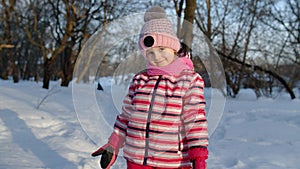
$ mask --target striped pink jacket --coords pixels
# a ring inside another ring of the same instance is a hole
[[[122,108],[122,113],[118,116],[114,126],[114,133],[125,140],[123,151],[126,159],[136,164],[167,168],[176,168],[190,166],[190,160],[188,156],[188,150],[194,147],[208,147],[208,134],[205,110],[205,103],[203,93],[204,87],[204,83],[201,77],[196,73],[190,70],[186,70],[176,76],[163,75],[157,76],[148,76],[146,72],[140,73],[135,76],[129,88],[128,94],[124,100],[124,104]]]

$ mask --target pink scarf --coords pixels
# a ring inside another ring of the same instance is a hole
[[[194,68],[193,64],[191,60],[185,57],[180,57],[170,64],[169,65],[160,67],[147,64],[147,73],[150,75],[177,75],[184,70],[188,69],[189,70],[193,70]]]

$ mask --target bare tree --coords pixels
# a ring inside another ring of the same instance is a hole
[[[67,45],[63,51],[60,56],[60,67],[59,74],[62,81],[62,86],[67,86],[72,79],[73,71],[75,63],[77,59],[79,53],[82,47],[82,43],[96,31],[101,24],[101,22],[106,22],[102,16],[101,11],[105,5],[105,2],[101,2],[100,4],[91,3],[90,1],[74,1],[70,4],[71,8],[65,10],[71,10],[69,13],[73,16],[71,16],[74,26],[73,30],[70,32],[68,42],[67,40]],[[59,22],[56,28],[57,32],[60,32],[61,35],[65,32],[61,32],[64,22]],[[59,35],[55,40],[60,43],[61,41]],[[59,20],[59,12],[54,15],[58,16],[55,20]],[[92,23],[98,23],[98,25],[93,28]]]
[[[227,81],[229,88],[229,93],[233,96],[237,95],[240,89],[243,85],[248,75],[253,74],[257,71],[265,70],[263,73],[269,74],[283,84],[284,87],[288,87],[284,79],[270,69],[260,67],[253,62],[249,64],[253,57],[264,57],[265,52],[267,49],[262,49],[268,38],[264,37],[265,30],[261,23],[262,18],[268,16],[268,8],[273,2],[272,0],[268,1],[260,1],[256,0],[246,1],[208,1],[210,0],[204,2],[200,1],[197,8],[196,21],[197,25],[208,37],[216,47],[223,61]],[[291,92],[291,98],[293,98],[293,93]],[[252,78],[256,77],[251,75]],[[288,89],[286,90],[290,91],[292,90]]]
[[[1,49],[4,48],[5,48],[6,52],[3,53],[3,58],[1,62],[3,67],[1,75],[1,78],[6,79],[8,78],[9,71],[11,71],[13,75],[13,80],[15,83],[19,81],[18,70],[15,63],[14,53],[12,49],[14,45],[11,44],[13,44],[12,25],[14,25],[15,16],[14,15],[14,10],[16,2],[14,0],[7,2],[4,0],[2,0],[1,3],[4,9],[4,35],[4,40],[3,38],[4,44],[0,45],[2,46]]]
[[[299,81],[299,73],[297,69],[299,70],[300,66],[300,7],[300,2],[296,0],[289,0],[285,1],[278,1],[282,3],[279,6],[278,3],[273,3],[269,12],[273,22],[266,20],[263,21],[268,27],[279,35],[283,40],[275,42],[274,43],[277,49],[279,49],[275,54],[277,57],[275,70],[279,71],[282,64],[286,64],[290,65],[288,69],[285,68],[283,73],[287,76],[286,71],[289,70],[288,83],[291,88],[295,86],[298,79]]]
[[[90,1],[79,1],[71,0],[73,1],[61,0],[58,1],[48,0],[43,1],[34,1],[27,5],[31,7],[28,12],[29,13],[28,18],[34,22],[33,25],[25,26],[23,27],[29,41],[35,46],[39,48],[42,52],[44,67],[43,84],[43,88],[48,89],[51,77],[56,76],[60,77],[62,80],[62,86],[67,86],[72,77],[73,70],[76,59],[81,47],[82,42],[90,36],[98,27],[92,28],[90,23],[93,21],[97,23],[93,17],[97,17],[100,12],[101,4],[94,3]],[[55,72],[53,69],[56,64],[53,63],[58,63],[61,65]],[[49,35],[49,39],[44,37],[45,33]],[[59,63],[56,59],[61,58]],[[42,29],[48,32],[47,33],[40,30]]]
[[[146,9],[148,5],[146,2],[134,1],[109,1],[105,0],[103,3],[102,14],[99,18],[100,22],[98,31],[90,37],[88,41],[88,46],[85,42],[84,51],[80,51],[85,57],[79,57],[78,63],[76,69],[80,69],[80,72],[76,72],[77,82],[83,81],[87,81],[88,77],[94,73],[98,75],[108,75],[107,72],[112,73],[112,71],[106,71],[111,70],[111,66],[118,64],[118,59],[112,59],[111,55],[119,55],[120,59],[126,57],[127,55],[122,54],[122,51],[129,49],[131,44],[131,46],[136,46],[136,41],[126,41],[126,46],[120,47],[119,45],[118,51],[107,51],[118,44],[111,44],[111,41],[115,40],[113,35],[107,37],[107,35],[114,34],[109,31],[115,30],[119,32],[119,33],[123,33],[123,38],[127,37],[126,32],[127,27],[131,32],[134,28],[128,28],[134,24],[123,23],[123,25],[117,23],[113,23],[114,20],[118,20],[121,24],[124,20],[132,19],[127,16],[133,14],[140,13],[142,9]],[[111,26],[115,24],[117,25],[113,28]],[[115,36],[120,38],[118,34]],[[99,57],[95,57],[96,54]],[[99,65],[95,65],[97,62]],[[99,67],[99,69],[94,67]],[[132,20],[129,22],[133,22]]]

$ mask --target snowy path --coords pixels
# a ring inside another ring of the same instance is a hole
[[[0,146],[0,168],[7,169],[28,168],[64,168],[68,169],[77,168],[97,168],[95,167],[90,167],[89,163],[93,165],[98,162],[90,158],[90,151],[96,148],[86,136],[77,120],[75,112],[73,108],[71,91],[69,89],[59,88],[57,92],[45,100],[38,110],[36,108],[42,98],[47,95],[47,91],[40,88],[40,86],[34,83],[24,86],[9,86],[5,84],[8,82],[2,82],[0,89]]]
[[[94,169],[98,168],[98,159],[90,157],[90,153],[97,148],[97,147],[84,131],[80,125],[74,107],[72,97],[72,89],[68,88],[54,87],[50,94],[38,84],[31,82],[22,82],[18,84],[14,84],[10,81],[0,81],[0,169],[30,169],[34,168],[81,169]],[[257,100],[247,91],[247,97],[241,97],[238,99],[228,99],[226,105],[221,123],[210,139],[210,156],[207,162],[210,169],[299,169],[300,163],[300,100],[298,99],[292,101],[283,97],[275,100],[267,99],[261,99]],[[98,99],[105,98],[106,100],[104,108],[108,109],[115,106],[107,100],[110,93],[98,93]],[[94,131],[101,138],[107,138],[108,134],[92,127],[89,132]],[[116,164],[113,168],[118,169],[125,168],[123,158],[119,157]],[[112,124],[115,114],[105,114],[104,117],[109,117],[108,122]],[[38,109],[36,108],[41,100],[48,95]],[[91,118],[91,123],[98,123]]]

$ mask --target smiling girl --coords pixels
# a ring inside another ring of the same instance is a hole
[[[139,41],[139,47],[147,61],[147,70],[139,73],[135,75],[130,85],[128,93],[124,100],[121,114],[117,116],[114,126],[114,130],[107,143],[92,154],[92,156],[102,155],[100,162],[101,168],[110,168],[116,160],[119,150],[123,146],[124,158],[127,160],[127,169],[165,169],[170,168],[193,169],[206,169],[206,163],[205,161],[208,157],[208,136],[207,123],[205,110],[205,102],[203,93],[204,89],[204,82],[199,74],[194,71],[192,62],[185,53],[178,53],[181,47],[179,39],[176,36],[171,23],[167,18],[165,11],[160,7],[156,6],[147,10],[144,17],[145,23],[141,31]]]

